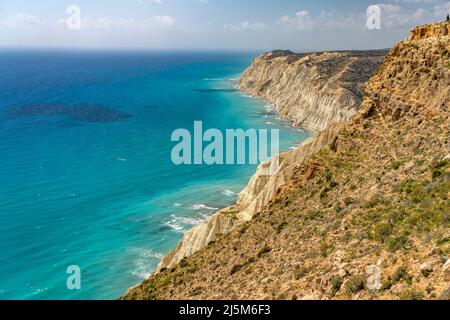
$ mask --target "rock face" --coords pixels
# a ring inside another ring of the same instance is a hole
[[[386,51],[336,52],[329,52],[305,54],[296,54],[289,51],[274,51],[265,54],[255,59],[251,67],[247,69],[239,82],[240,89],[249,94],[267,100],[273,104],[280,115],[289,119],[296,125],[313,132],[318,132],[323,130],[331,124],[340,123],[348,119],[358,111],[363,95],[363,85],[373,74],[384,59]]]
[[[191,255],[197,252],[201,249],[207,246],[210,242],[215,240],[218,235],[229,233],[239,222],[234,217],[233,213],[229,213],[229,208],[216,213],[205,221],[187,232],[174,250],[173,250],[162,259],[156,271],[159,272],[164,268],[171,268],[177,265],[182,259]]]
[[[443,268],[444,280],[448,282],[450,282],[450,258],[445,264]]]
[[[430,299],[448,295],[448,265],[448,261],[441,272],[430,272],[425,278],[420,267],[423,262],[436,266],[447,260],[450,253],[449,231],[450,225],[450,162],[445,158],[449,153],[450,121],[450,48],[449,23],[416,27],[408,39],[396,45],[388,54],[383,64],[365,86],[363,102],[357,114],[343,123],[332,125],[293,151],[280,155],[281,166],[274,175],[269,177],[261,175],[264,163],[242,193],[236,205],[221,211],[186,235],[176,250],[163,260],[160,272],[126,294],[125,299],[288,299],[292,297],[322,299]],[[271,59],[286,60],[286,55],[291,56],[292,63],[304,59],[307,55],[294,55],[288,52],[274,52]],[[368,290],[365,285],[377,282],[378,291]],[[176,264],[184,255],[183,263]],[[254,84],[246,82],[251,89]]]
[[[268,165],[269,167],[269,162],[262,164],[258,169],[256,173],[252,178],[247,186],[239,195],[237,205],[241,209],[237,216],[240,220],[247,221],[251,220],[255,214],[258,214],[269,202],[275,198],[280,188],[288,182],[292,176],[296,168],[309,156],[320,150],[324,147],[332,143],[336,136],[339,126],[333,125],[328,129],[305,141],[301,146],[294,150],[280,155],[280,165],[278,170],[273,176],[260,175]]]
[[[357,112],[361,100],[363,83],[372,75],[382,62],[385,51],[331,52],[327,53],[295,54],[289,51],[273,51],[256,58],[251,67],[246,70],[239,82],[240,88],[245,92],[271,101],[281,115],[293,120],[295,124],[311,131],[321,131],[325,128],[345,120]],[[279,169],[272,177],[262,174],[270,165],[270,161],[261,164],[248,185],[240,194],[236,205],[217,213],[203,223],[195,227],[186,234],[175,249],[163,258],[156,271],[176,266],[184,257],[189,256],[203,248],[219,235],[227,233],[243,223],[248,221],[273,199],[277,191],[292,174],[296,164],[300,163],[308,156],[328,144],[334,139],[336,130],[331,129],[310,139],[297,149],[279,156]]]

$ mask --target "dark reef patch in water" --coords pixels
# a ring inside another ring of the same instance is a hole
[[[31,105],[19,107],[14,107],[9,110],[10,115],[17,117],[55,116],[60,116],[69,118],[72,120],[94,123],[106,123],[120,121],[131,117],[131,115],[117,111],[108,107],[90,104],[66,105],[68,104],[37,104],[35,105]]]

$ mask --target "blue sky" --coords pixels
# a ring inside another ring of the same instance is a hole
[[[85,47],[100,48],[199,49],[287,49],[298,50],[365,49],[390,47],[394,43],[406,37],[410,28],[415,25],[442,20],[450,9],[450,1],[438,0],[393,0],[381,2],[361,0],[174,0],[68,0],[0,0],[0,47],[60,47],[81,48]],[[369,30],[366,25],[367,9],[371,5],[378,5],[381,11],[381,30]],[[70,5],[77,5],[81,11],[80,29],[68,31],[67,22],[69,15],[66,11]]]

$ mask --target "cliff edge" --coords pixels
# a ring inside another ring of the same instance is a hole
[[[386,50],[372,51],[324,52],[307,54],[298,54],[287,51],[275,51],[264,54],[253,61],[251,67],[247,69],[239,82],[240,89],[249,94],[267,100],[273,104],[280,115],[292,121],[294,125],[313,132],[320,132],[332,124],[340,123],[348,119],[358,111],[363,95],[363,86],[374,73],[377,67],[383,62]]]

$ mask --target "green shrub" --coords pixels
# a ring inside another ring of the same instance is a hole
[[[259,259],[260,258],[268,253],[269,253],[273,250],[270,247],[266,246],[264,246],[258,253],[257,255]]]
[[[383,223],[376,225],[374,228],[374,239],[376,240],[384,243],[388,237],[392,234],[393,229],[391,225],[387,223]]]
[[[317,220],[323,217],[323,216],[322,212],[317,210],[318,211],[310,211],[305,214],[304,215],[303,217],[305,221],[312,221]]]
[[[394,284],[398,283],[402,278],[406,282],[411,285],[412,283],[413,277],[408,274],[408,270],[406,266],[401,266],[394,272],[382,286],[381,290],[389,290]]]
[[[402,163],[401,161],[394,161],[391,166],[391,167],[393,170],[397,170],[401,167]]]
[[[338,151],[337,150],[337,147],[338,137],[335,137],[333,141],[330,145],[330,149],[334,152]]]
[[[237,264],[233,266],[230,272],[230,275],[232,275],[240,271],[243,267],[241,264]]]
[[[337,275],[336,275],[332,277],[330,281],[332,286],[332,294],[334,295],[338,292],[339,292],[341,288],[343,283],[343,279],[341,276]]]
[[[288,223],[285,221],[284,221],[278,225],[276,229],[278,235],[279,234],[288,226]]]
[[[294,276],[296,280],[300,280],[302,278],[307,274],[309,273],[310,269],[304,266],[297,266],[295,270],[294,271]]]
[[[405,235],[401,235],[401,236],[393,238],[390,239],[386,241],[388,248],[391,252],[396,252],[401,249],[405,249],[407,246],[411,244],[411,240]]]
[[[347,207],[348,206],[353,203],[353,199],[351,197],[347,197],[344,199],[344,203]]]
[[[246,225],[245,223],[239,231],[240,234],[244,234],[248,229],[249,228],[249,224],[247,222]]]
[[[184,258],[179,262],[179,266],[182,268],[184,268],[188,266],[189,264],[186,258]]]
[[[442,173],[439,169],[435,169],[432,173],[432,178],[435,179],[436,179],[442,175]]]
[[[353,275],[355,276],[351,276],[346,284],[345,289],[348,293],[353,293],[351,294],[357,293],[365,289],[366,281],[366,277],[363,275]]]
[[[327,242],[323,241],[320,245],[320,252],[321,256],[325,258],[329,255],[331,250],[333,247],[333,246],[328,244]]]
[[[442,160],[444,161],[439,161],[439,162],[435,164],[434,168],[437,169],[443,168],[447,166],[448,164],[448,160]]]
[[[419,290],[415,289],[410,289],[406,291],[401,293],[398,297],[402,300],[423,300],[423,295]]]

